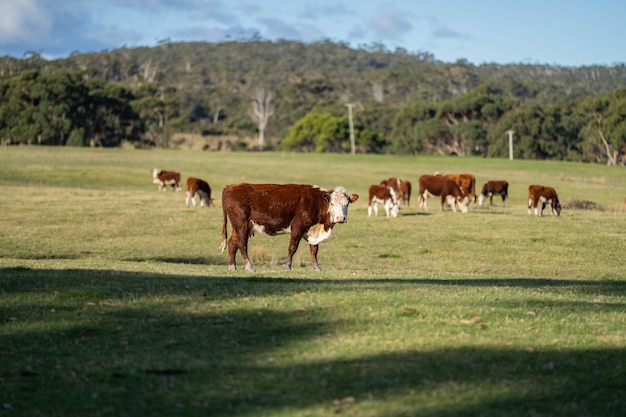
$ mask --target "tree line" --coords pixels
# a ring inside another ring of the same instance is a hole
[[[344,44],[327,41],[310,44],[287,41],[272,42],[255,39],[220,43],[163,43],[153,48],[125,48],[97,53],[73,54],[68,58],[49,61],[32,52],[21,59],[0,57],[0,138],[3,143],[86,146],[118,146],[126,141],[138,147],[170,147],[172,134],[180,132],[222,137],[257,138],[249,148],[298,150],[308,152],[361,152],[407,154],[444,154],[503,157],[508,155],[507,131],[514,130],[515,158],[552,159],[625,165],[626,155],[626,68],[622,65],[572,68],[535,64],[484,64],[477,67],[463,60],[452,63],[439,62],[427,52],[410,53],[401,49],[390,51],[378,43],[353,49]]]

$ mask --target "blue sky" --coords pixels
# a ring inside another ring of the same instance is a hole
[[[339,2],[332,0],[267,0],[263,1],[243,0],[0,0],[0,56],[9,55],[20,58],[28,51],[37,52],[47,58],[62,58],[74,52],[84,53],[115,49],[120,47],[153,46],[162,41],[202,41],[215,42],[237,39],[248,39],[255,35],[267,40],[283,39],[310,42],[326,39],[347,43],[354,47],[380,43],[390,50],[401,48],[413,53],[425,51],[434,54],[436,60],[448,62],[464,59],[475,64],[488,63],[525,63],[569,66],[610,65],[626,62],[626,1],[622,0],[526,0],[517,2],[482,0],[346,0]]]

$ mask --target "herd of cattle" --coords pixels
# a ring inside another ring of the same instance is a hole
[[[467,213],[469,205],[473,202],[474,208],[484,205],[485,199],[489,198],[490,205],[493,205],[493,196],[501,196],[503,206],[508,196],[508,182],[504,180],[492,180],[485,182],[478,197],[475,191],[475,177],[471,174],[441,174],[429,175],[425,174],[419,178],[419,185],[418,202],[420,208],[428,209],[427,202],[429,197],[439,197],[441,211],[446,206],[450,206],[455,213],[459,207],[462,213]],[[369,187],[368,216],[378,215],[378,204],[383,205],[387,217],[397,217],[400,205],[410,205],[410,200],[412,184],[408,181],[392,177]],[[532,215],[533,209],[536,216],[542,216],[546,205],[550,205],[551,214],[559,216],[562,208],[555,190],[551,187],[540,185],[530,185],[528,189],[528,214]],[[539,210],[538,204],[542,204]]]
[[[222,193],[223,227],[220,248],[222,252],[228,247],[229,270],[236,270],[236,251],[241,253],[246,271],[255,271],[248,255],[248,239],[256,232],[274,235],[286,233],[290,234],[288,253],[284,267],[289,270],[301,239],[305,239],[309,245],[313,270],[320,270],[317,258],[319,243],[329,238],[336,223],[347,223],[348,206],[360,197],[356,194],[349,194],[342,186],[329,190],[314,185],[296,184],[258,184],[243,183],[226,186]],[[477,197],[475,190],[475,177],[471,174],[435,174],[420,176],[418,200],[420,208],[428,209],[427,202],[429,197],[440,197],[440,210],[449,205],[455,213],[458,207],[462,213],[466,213],[470,204],[482,206],[488,197],[492,206],[494,196],[501,196],[503,206],[508,196],[508,182],[504,180],[486,181]],[[378,204],[382,205],[387,217],[397,217],[401,204],[409,207],[412,188],[411,182],[393,177],[369,186],[368,216],[378,215]],[[528,215],[542,216],[544,208],[549,204],[552,215],[560,216],[561,206],[556,191],[551,187],[540,185],[530,185],[528,189]],[[200,206],[214,206],[209,184],[200,178],[189,177],[186,183],[186,207],[196,206],[196,196],[200,198]],[[162,191],[166,191],[168,186],[177,191],[181,190],[180,173],[156,168],[152,170],[153,182]],[[233,229],[228,240],[228,219]]]

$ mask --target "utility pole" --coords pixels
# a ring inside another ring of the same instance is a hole
[[[344,104],[348,107],[349,125],[350,135],[351,151],[351,155],[355,155],[356,150],[355,139],[354,127],[353,118],[353,109],[355,106],[362,107],[360,103],[346,103],[348,104]]]
[[[512,160],[513,160],[513,136],[515,133],[515,131],[513,130],[508,130],[506,133],[508,134],[509,142],[509,159]]]

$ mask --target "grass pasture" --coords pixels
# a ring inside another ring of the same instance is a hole
[[[626,172],[624,168],[572,163],[467,158],[324,155],[10,147],[0,151],[0,415],[15,416],[418,416],[626,416]],[[257,273],[227,272],[227,255],[218,251],[221,229],[221,190],[226,184],[245,181],[314,183],[329,188],[339,184],[361,197],[350,209],[348,224],[336,225],[331,240],[320,245],[320,272],[311,271],[306,243],[296,253],[293,271],[282,270],[289,237],[255,235],[250,241],[250,253]],[[428,212],[418,209],[416,193],[397,219],[367,217],[367,187],[391,175],[412,181],[415,190],[419,175],[436,171],[475,173],[479,188],[486,179],[508,179],[511,200],[465,213],[440,212],[437,201],[430,199]],[[151,168],[178,169],[184,178],[195,175],[211,183],[217,208],[185,208],[183,192],[158,192],[151,182]],[[529,218],[525,204],[527,186],[535,182],[555,187],[565,207],[560,217]],[[598,210],[573,209],[578,201],[593,201]]]

